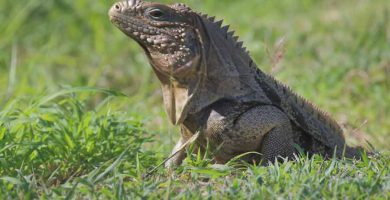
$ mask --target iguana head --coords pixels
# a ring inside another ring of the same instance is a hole
[[[251,101],[255,99],[262,102],[268,101],[262,94],[254,91],[261,90],[256,86],[253,74],[257,71],[251,67],[253,63],[246,50],[233,34],[235,32],[228,32],[229,26],[221,26],[223,21],[213,21],[216,18],[194,12],[183,4],[164,5],[164,4],[146,2],[141,0],[126,0],[113,5],[109,12],[111,22],[127,35],[139,43],[143,48],[155,72],[162,84],[164,103],[171,120],[174,124],[181,124],[189,113],[196,113],[221,99],[241,99],[241,101]]]
[[[200,49],[198,44],[196,31],[194,27],[193,13],[189,8],[182,4],[167,5],[156,3],[152,3],[139,0],[125,0],[117,3],[113,5],[109,12],[111,22],[127,35],[136,41],[142,46],[155,70],[162,76],[177,79],[177,81],[185,81],[179,79],[189,79],[183,75],[189,76],[189,71],[193,71],[199,63]]]

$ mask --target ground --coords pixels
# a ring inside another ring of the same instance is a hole
[[[140,47],[110,24],[107,13],[113,1],[69,0],[46,1],[40,0],[20,1],[2,0],[0,7],[0,198],[7,199],[39,198],[44,199],[143,199],[148,198],[201,199],[205,198],[218,199],[230,198],[247,199],[388,199],[390,195],[390,163],[389,152],[390,122],[390,35],[390,4],[385,0],[336,1],[294,0],[269,1],[265,0],[226,1],[207,1],[191,0],[183,1],[196,10],[215,15],[233,28],[245,43],[260,68],[288,85],[297,92],[330,113],[343,127],[349,144],[375,148],[380,153],[373,157],[364,156],[362,161],[324,159],[319,156],[311,158],[301,155],[293,161],[279,163],[266,167],[243,165],[238,161],[233,161],[226,165],[211,165],[209,158],[190,156],[180,168],[170,171],[161,168],[149,177],[145,177],[146,173],[161,162],[168,155],[178,136],[178,129],[170,125],[163,108],[159,85]]]

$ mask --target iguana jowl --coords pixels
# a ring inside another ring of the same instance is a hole
[[[327,156],[332,155],[334,151],[338,157],[360,158],[359,148],[347,147],[341,128],[334,120],[307,101],[293,93],[287,86],[283,85],[257,68],[242,44],[233,33],[228,31],[228,26],[222,26],[222,21],[215,21],[213,17],[209,17],[195,12],[183,4],[167,5],[136,0],[129,0],[114,4],[109,13],[111,22],[127,35],[139,43],[144,50],[157,76],[161,82],[165,107],[172,123],[181,126],[181,138],[174,150],[176,150],[197,131],[201,133],[196,145],[202,149],[208,144],[213,149],[219,148],[215,155],[215,162],[224,163],[236,156],[246,152],[259,152],[263,156],[246,156],[247,161],[272,161],[277,157],[294,157],[296,143],[309,154],[317,153]],[[171,159],[168,165],[179,165],[185,157],[185,151],[181,151]]]

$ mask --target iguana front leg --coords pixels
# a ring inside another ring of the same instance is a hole
[[[171,155],[172,157],[165,163],[165,167],[168,168],[174,167],[175,166],[179,166],[185,158],[186,156],[186,151],[184,148],[180,149],[185,143],[188,139],[186,141],[182,136],[176,144],[172,151]]]

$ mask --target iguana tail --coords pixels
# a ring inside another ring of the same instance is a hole
[[[323,143],[304,131],[300,130],[296,126],[294,131],[297,135],[294,137],[294,141],[303,152],[300,153],[306,153],[310,155],[319,154],[327,158],[331,158],[335,155],[337,158],[341,158],[345,157],[347,158],[360,160],[363,154],[366,150],[361,147],[351,147],[347,145],[344,141],[338,142],[338,145],[330,146]],[[368,155],[371,155],[371,152],[367,152]]]
[[[361,147],[351,147],[346,145],[343,151],[343,155],[344,154],[346,158],[356,159],[360,160],[362,157],[363,152],[366,151]]]

